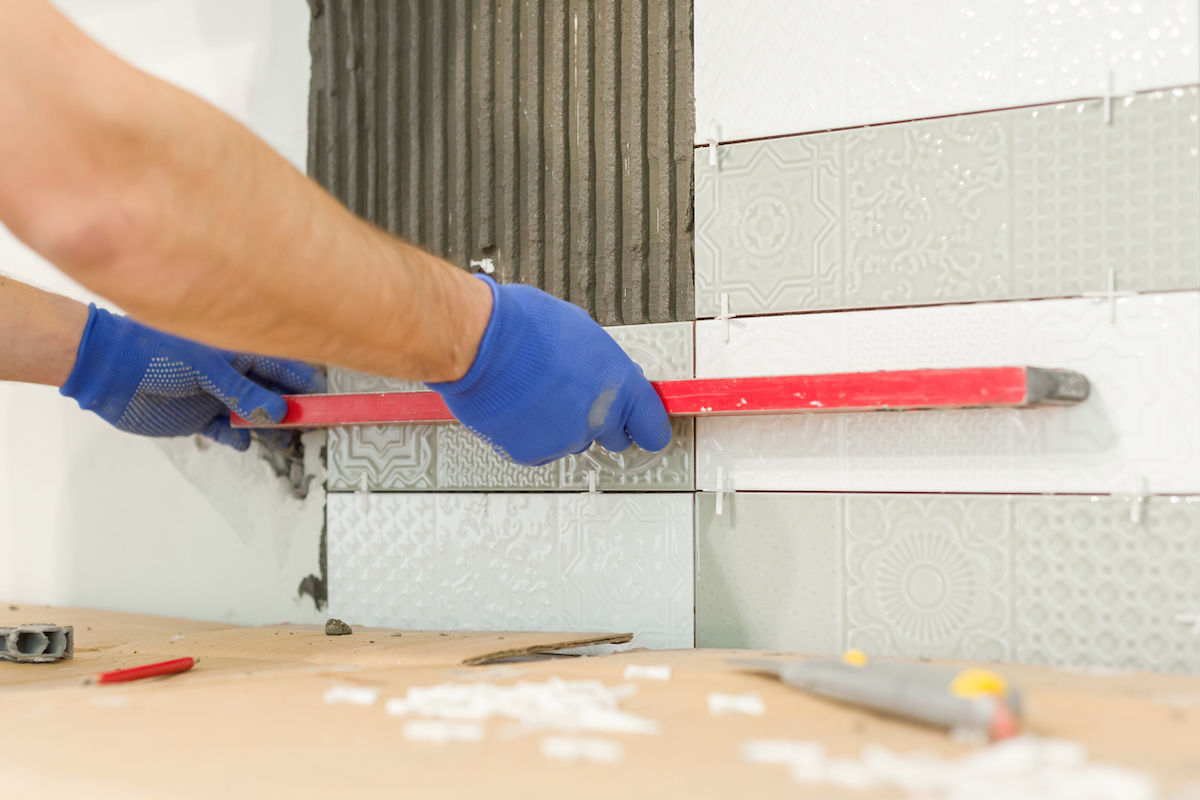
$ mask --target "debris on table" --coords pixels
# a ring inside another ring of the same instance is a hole
[[[762,716],[765,712],[765,704],[761,696],[756,693],[748,693],[737,695],[713,692],[709,694],[707,700],[709,711],[712,716],[721,716],[731,713],[736,713],[755,716]]]
[[[548,758],[567,762],[614,763],[620,762],[624,757],[624,747],[620,742],[577,736],[547,736],[541,740],[541,753]]]
[[[506,718],[536,729],[550,729],[574,732],[584,731],[650,734],[659,732],[659,723],[622,711],[619,706],[620,699],[636,691],[636,687],[627,685],[609,688],[597,680],[565,681],[555,677],[543,683],[520,682],[512,686],[501,686],[484,682],[466,683],[446,683],[434,686],[409,688],[406,697],[389,699],[385,707],[388,714],[454,721],[485,721],[494,716]]]
[[[649,665],[629,664],[624,668],[623,679],[627,681],[640,679],[666,681],[671,679],[671,670],[670,666],[664,665]]]
[[[329,618],[325,625],[325,634],[330,636],[347,635],[353,632],[350,626],[341,620],[334,618]]]
[[[367,706],[373,705],[378,698],[379,692],[378,688],[369,687],[338,685],[330,688],[323,694],[323,702],[327,704],[347,704]]]
[[[858,759],[829,757],[820,742],[764,739],[745,743],[741,756],[751,763],[785,765],[798,782],[811,786],[826,786],[850,790],[899,789],[914,798],[936,797],[940,800],[987,800],[991,798],[1021,798],[1025,800],[1059,800],[1066,797],[1082,800],[1151,800],[1157,796],[1155,784],[1147,774],[1120,766],[1088,762],[1085,748],[1077,742],[1024,736],[1014,737],[957,758],[945,758],[926,752],[899,754],[879,745],[866,745]]]

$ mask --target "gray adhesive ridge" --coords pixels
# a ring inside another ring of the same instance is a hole
[[[667,0],[408,0],[399,3],[310,0],[312,68],[309,113],[309,173],[355,213],[465,268],[489,258],[499,281],[531,284],[582,306],[604,325],[691,320],[694,316],[692,268],[692,165],[694,129],[692,3]]]
[[[28,663],[44,663],[73,658],[73,627],[48,624],[26,624],[15,627],[0,627],[0,661],[12,661]]]

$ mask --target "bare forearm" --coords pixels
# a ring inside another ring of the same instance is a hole
[[[434,381],[459,378],[470,365],[490,312],[491,291],[459,270],[357,219],[238,123],[194,97],[132,69],[95,45],[44,3],[31,0],[0,0],[0,118],[18,121],[0,127],[0,218],[21,238],[83,284],[114,301],[148,324],[220,346],[331,363],[383,374]]]
[[[78,347],[88,318],[88,308],[77,302],[0,276],[0,360],[0,380],[63,386],[74,367]]]

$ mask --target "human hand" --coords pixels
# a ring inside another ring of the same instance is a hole
[[[624,451],[632,442],[649,451],[662,450],[670,441],[672,430],[662,402],[637,365],[583,309],[528,286],[499,284],[481,275],[493,291],[493,314],[481,341],[473,366],[461,380],[427,385],[440,394],[456,418],[517,464],[539,466],[573,453],[584,452],[594,440],[610,451]]]
[[[241,451],[250,448],[250,431],[230,428],[230,411],[261,424],[279,422],[286,415],[287,405],[280,393],[324,392],[326,376],[304,362],[230,352],[166,334],[91,305],[73,370],[59,392],[76,400],[83,409],[93,411],[120,430],[142,435],[165,437],[200,434]]]

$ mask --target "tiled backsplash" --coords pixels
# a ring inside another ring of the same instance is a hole
[[[1093,3],[852,0],[736,3],[695,0],[696,142],[723,142],[695,158],[695,310],[700,318],[721,315],[723,294],[734,318],[607,329],[653,379],[1013,365],[1075,369],[1089,377],[1092,396],[1075,407],[675,420],[675,440],[663,454],[588,452],[539,469],[508,464],[460,425],[334,429],[330,436],[328,525],[330,612],[351,622],[399,627],[632,631],[637,645],[735,647],[824,652],[856,647],[869,653],[1200,672],[1200,640],[1185,621],[1200,612],[1200,99],[1200,4],[1193,0]],[[333,391],[414,391],[421,385],[333,370]],[[720,516],[713,495],[719,476],[726,492]],[[593,470],[603,493],[585,493]]]
[[[824,0],[820,2],[695,0],[695,80],[696,144],[706,142],[715,119],[719,141],[732,141],[1100,96],[1108,90],[1111,72],[1114,90],[1124,93],[1200,82],[1200,16],[1193,0],[1153,0],[1105,2],[922,0]]]
[[[851,647],[875,654],[1003,660],[1060,665],[1200,672],[1200,639],[1185,620],[1200,612],[1200,498],[1154,497],[1147,500],[1078,496],[1042,497],[741,493],[726,499],[725,512],[717,517],[713,495],[698,495],[697,646],[832,652]]]
[[[725,293],[732,312],[743,314],[1082,295],[1107,289],[1112,270],[1118,291],[1200,289],[1200,93],[1193,87],[1118,98],[1111,103],[1112,124],[1105,124],[1105,101],[1077,102],[721,146],[718,167],[696,158],[696,316],[715,317]]]
[[[545,467],[532,468],[515,465],[495,454],[489,446],[459,425],[380,426],[332,429],[330,437],[329,484],[330,491],[361,490],[364,474],[370,491],[509,491],[579,491],[589,489],[589,472],[597,471],[597,489],[611,491],[691,491],[694,487],[694,428],[692,420],[681,419],[673,421],[674,438],[666,450],[650,454],[635,446],[622,453],[609,453],[598,446]],[[693,376],[693,330],[691,322],[617,327],[606,329],[653,380],[684,379]],[[329,375],[332,392],[413,391],[425,389],[421,384],[381,378],[334,368]]]
[[[692,647],[694,638],[693,593],[693,494],[602,494],[595,496],[523,493],[479,494],[392,493],[361,496],[334,493],[329,496],[330,613],[351,623],[417,629],[549,630],[635,633],[634,645],[661,648]]]
[[[697,322],[697,376],[706,377],[1014,365],[1066,368],[1080,371],[1091,381],[1092,395],[1079,406],[1013,410],[1001,409],[717,418],[697,419],[697,486],[715,490],[718,466],[724,469],[725,487],[741,490],[979,492],[1199,493],[1200,481],[1200,292],[1180,292],[1118,299],[1114,308],[1101,299],[1046,300],[732,319],[728,343],[723,341],[721,321]]]

